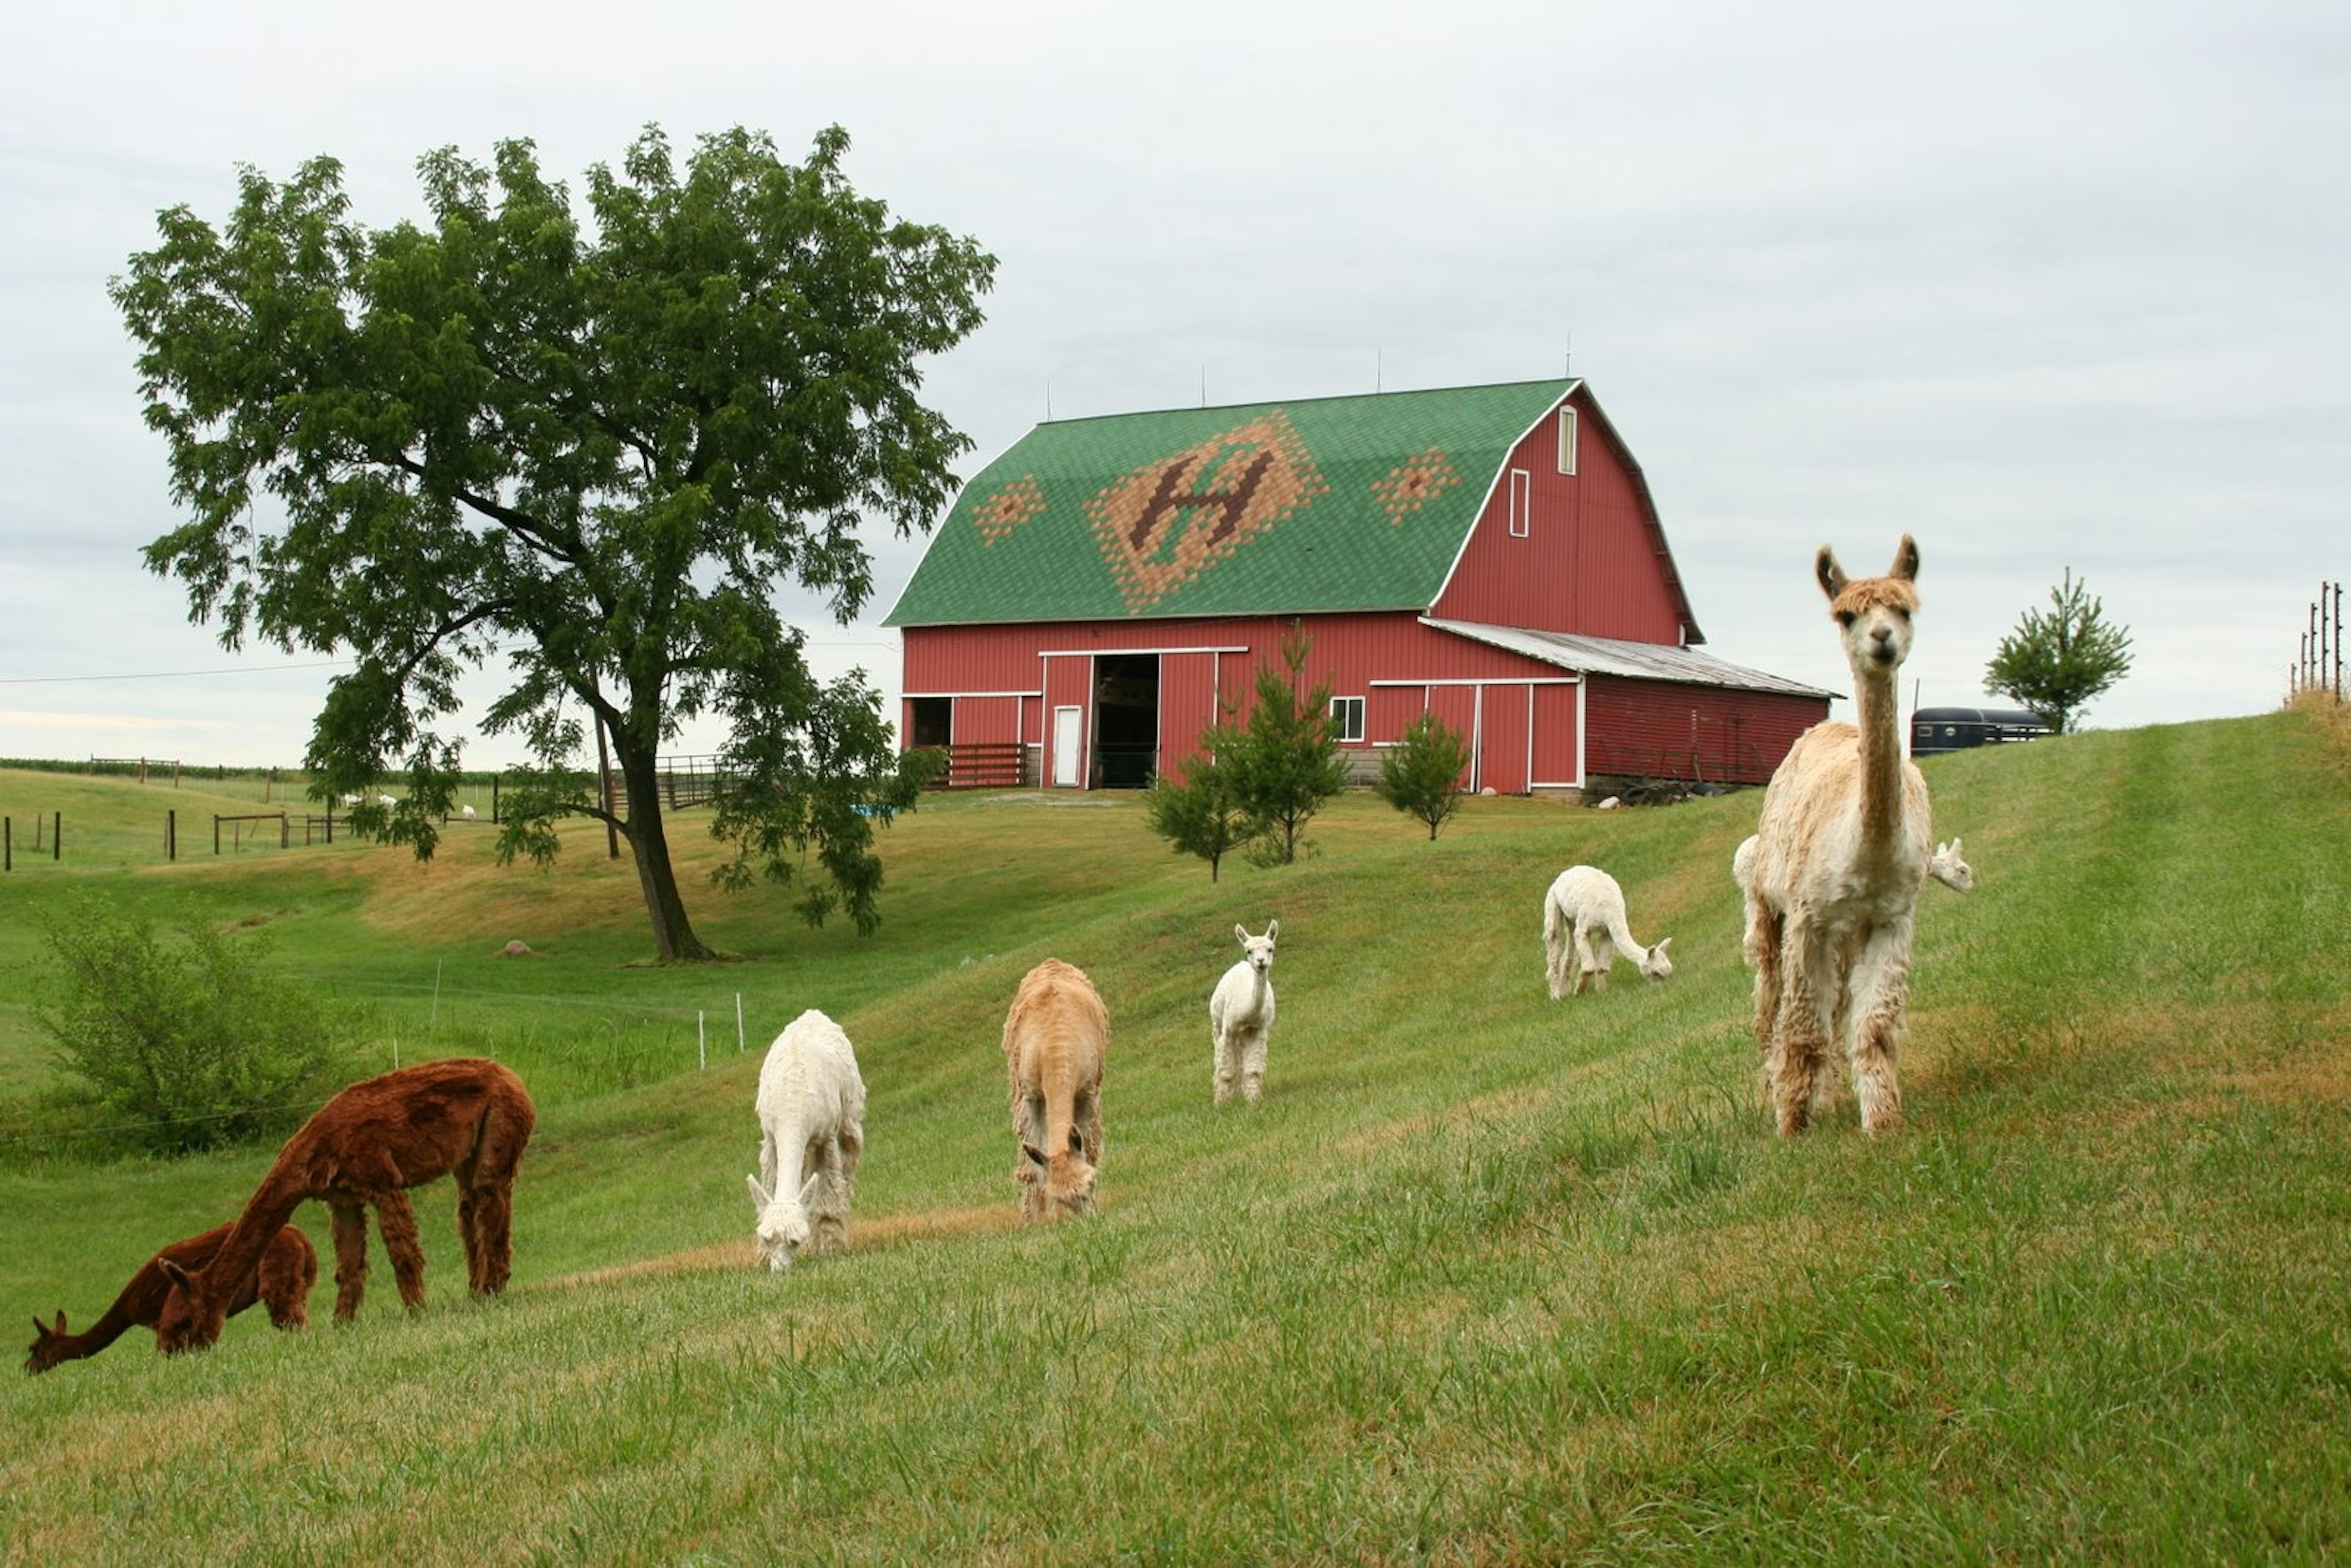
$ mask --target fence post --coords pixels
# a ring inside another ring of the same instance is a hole
[[[61,810],[53,813],[51,832],[52,861],[61,861]]]
[[[176,809],[167,809],[166,838],[167,862],[176,862]]]
[[[221,851],[220,826],[220,816],[216,812],[214,817],[214,852],[217,858]]]
[[[747,1050],[741,994],[738,990],[735,997],[738,1040],[738,1054],[744,1053]]]
[[[13,818],[0,817],[0,871],[13,871]]]
[[[699,1070],[705,1071],[707,1063],[705,1019],[706,1016],[703,1010],[697,1009],[697,1041]]]

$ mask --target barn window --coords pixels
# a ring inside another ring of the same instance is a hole
[[[1527,470],[1512,469],[1510,474],[1508,529],[1510,537],[1526,538],[1530,534],[1531,476]]]
[[[1574,408],[1562,408],[1559,411],[1558,448],[1558,468],[1562,475],[1573,476],[1576,473],[1577,416]]]
[[[1330,711],[1337,738],[1343,742],[1361,742],[1364,737],[1365,699],[1362,696],[1343,696],[1332,698]]]
[[[910,745],[916,747],[941,747],[950,744],[951,738],[953,699],[948,697],[917,697],[909,699],[911,724]]]

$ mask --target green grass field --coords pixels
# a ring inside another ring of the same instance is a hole
[[[67,851],[0,883],[0,1276],[18,1325],[63,1307],[86,1322],[155,1247],[234,1215],[272,1151],[96,1163],[32,1111],[51,1070],[23,1005],[41,971],[40,915],[74,889],[269,933],[279,965],[374,1009],[372,1051],[497,1054],[532,1083],[542,1115],[517,1193],[515,1288],[495,1303],[467,1300],[446,1186],[423,1191],[431,1301],[406,1316],[381,1260],[358,1321],[284,1336],[247,1312],[210,1354],[162,1361],[146,1335],[0,1393],[0,1559],[28,1562],[779,1562],[2335,1561],[2351,1540],[2351,750],[2313,713],[2065,737],[1929,762],[1939,836],[1964,833],[1977,890],[1922,894],[1901,1134],[1865,1140],[1850,1104],[1799,1140],[1775,1140],[1761,1108],[1729,862],[1758,795],[1612,814],[1516,800],[1473,800],[1440,841],[1362,795],[1318,819],[1309,862],[1209,880],[1148,834],[1134,799],[935,798],[889,831],[882,933],[800,927],[778,896],[695,892],[715,852],[679,830],[696,924],[742,964],[653,967],[632,874],[583,831],[552,875],[492,864],[486,830],[457,831],[434,864],[359,845],[194,856],[166,867],[135,852],[155,789],[0,770],[0,810],[66,812]],[[751,1267],[752,1091],[763,1042],[808,1005],[841,1018],[858,1047],[871,1101],[851,1248],[773,1278]],[[998,1031],[1019,976],[1049,954],[1088,969],[1113,1014],[1102,1210],[1068,1227],[1017,1228]],[[1675,936],[1673,979],[1553,1004],[1541,984],[1539,899],[1552,875],[1582,860],[1620,878],[1640,937]],[[1245,923],[1280,917],[1280,1012],[1263,1104],[1212,1108],[1205,1000]]]

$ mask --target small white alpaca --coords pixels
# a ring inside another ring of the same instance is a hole
[[[783,1272],[804,1247],[820,1252],[839,1246],[845,1236],[857,1165],[862,1152],[865,1093],[850,1040],[833,1019],[811,1009],[791,1022],[774,1041],[762,1065],[755,1103],[761,1126],[760,1173],[746,1178],[758,1214],[757,1235],[761,1258],[771,1271]]]
[[[377,804],[383,808],[390,809],[397,804],[395,798],[388,794],[380,794],[377,798]]]
[[[460,812],[462,819],[469,821],[474,820],[476,815],[475,808],[470,804],[463,804],[460,809]]]
[[[1245,1101],[1259,1099],[1276,1002],[1269,973],[1274,961],[1279,922],[1273,920],[1263,936],[1253,936],[1239,924],[1233,929],[1245,955],[1222,976],[1208,1002],[1212,1030],[1214,1099],[1218,1105],[1228,1102],[1237,1083]]]
[[[1970,892],[1974,884],[1972,867],[1962,856],[1962,839],[1956,835],[1951,841],[1936,845],[1928,865],[1928,875],[1959,893]],[[1734,882],[1743,891],[1748,888],[1757,841],[1757,835],[1750,835],[1736,850],[1732,864]]]
[[[1579,865],[1564,870],[1549,888],[1544,902],[1543,928],[1550,993],[1553,1000],[1583,992],[1588,981],[1604,989],[1616,953],[1622,950],[1651,981],[1662,981],[1674,968],[1667,951],[1669,936],[1645,949],[1630,934],[1624,895],[1615,879],[1594,867]]]

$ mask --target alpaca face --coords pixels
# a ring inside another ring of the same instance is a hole
[[[1652,982],[1661,982],[1673,973],[1674,966],[1666,953],[1672,938],[1662,938],[1649,948],[1647,956],[1639,966],[1640,972]]]
[[[208,1348],[218,1341],[226,1321],[225,1301],[214,1301],[203,1288],[203,1275],[192,1275],[171,1259],[158,1259],[159,1264],[173,1283],[159,1312],[155,1327],[158,1352],[174,1355],[187,1350]]]
[[[1910,653],[1913,632],[1912,621],[1919,603],[1914,582],[1919,558],[1914,540],[1904,535],[1892,570],[1886,577],[1860,580],[1848,579],[1830,549],[1823,545],[1816,559],[1816,573],[1840,630],[1840,639],[1849,664],[1857,678],[1890,679]]]
[[[37,1337],[28,1349],[26,1369],[28,1375],[38,1374],[50,1369],[67,1358],[65,1354],[68,1331],[66,1314],[59,1311],[54,1328],[34,1317]]]
[[[1022,1164],[1016,1176],[1029,1186],[1029,1197],[1024,1198],[1024,1217],[1056,1219],[1087,1214],[1093,1205],[1098,1169],[1085,1157],[1081,1137],[1074,1128],[1071,1130],[1069,1149],[1048,1157],[1032,1145],[1021,1144]]]
[[[1247,932],[1245,927],[1237,924],[1233,931],[1244,952],[1245,959],[1259,975],[1268,974],[1274,961],[1279,922],[1270,922],[1267,933],[1262,936],[1253,936]]]
[[[751,1197],[759,1213],[755,1230],[761,1260],[772,1273],[786,1272],[797,1255],[809,1245],[813,1232],[807,1207],[816,1193],[821,1173],[810,1175],[796,1197],[778,1198],[768,1193],[755,1175],[747,1177]]]

